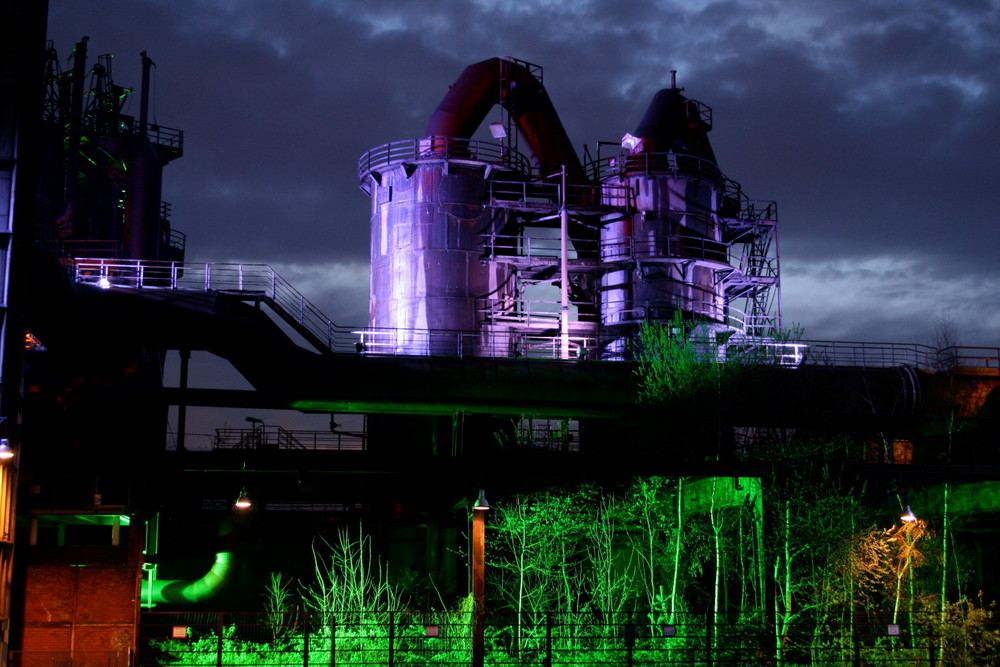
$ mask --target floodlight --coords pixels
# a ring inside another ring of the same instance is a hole
[[[490,509],[490,506],[486,498],[484,489],[480,489],[479,496],[473,508],[474,510],[481,511],[485,511]]]
[[[234,505],[238,509],[246,509],[252,507],[252,503],[246,490],[245,489],[241,491],[239,496]]]

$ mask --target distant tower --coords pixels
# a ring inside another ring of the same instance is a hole
[[[58,52],[50,47],[47,53],[41,146],[43,163],[50,166],[41,177],[38,199],[43,218],[36,233],[40,241],[63,256],[183,261],[184,235],[170,228],[170,205],[160,200],[163,166],[183,155],[183,132],[148,121],[150,72],[154,64],[144,51],[141,55],[143,72],[139,118],[122,113],[126,100],[134,92],[113,82],[112,55],[104,55],[87,71],[87,37],[74,45],[72,69],[60,70]]]

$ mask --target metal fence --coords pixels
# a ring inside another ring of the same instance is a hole
[[[952,346],[940,349],[927,345],[911,343],[883,343],[840,341],[801,341],[806,349],[803,364],[809,366],[820,366],[866,368],[885,368],[907,366],[928,371],[959,371],[965,373],[997,374],[1000,369],[1000,348],[986,347]]]
[[[235,294],[243,298],[267,300],[287,321],[292,322],[311,334],[317,341],[334,351],[353,351],[356,339],[349,328],[339,327],[267,264],[163,262],[136,260],[76,258],[71,261],[75,281],[107,289],[120,288],[143,290],[186,290]]]
[[[359,352],[383,355],[461,356],[468,353],[478,356],[560,358],[559,336],[507,331],[493,333],[458,331],[383,329],[357,329],[337,325],[269,266],[260,264],[225,264],[96,259],[79,257],[71,261],[76,281],[108,288],[188,290],[232,293],[248,298],[265,299],[289,321],[301,327],[319,343],[336,352]],[[927,371],[957,371],[968,374],[997,375],[1000,371],[1000,348],[956,346],[939,349],[924,344],[810,340],[800,341],[771,341],[765,337],[756,340],[779,351],[774,359],[784,366],[824,366],[846,368],[888,368],[906,366]],[[575,336],[571,342],[574,358],[592,358],[598,347],[597,336]],[[762,325],[731,308],[723,315],[737,329],[751,330]]]
[[[989,664],[996,654],[998,627],[971,626],[955,620],[943,625],[938,615],[913,616],[911,621],[895,623],[887,616],[869,615],[799,623],[797,632],[778,640],[767,622],[705,613],[676,614],[670,622],[625,614],[549,614],[523,615],[399,611],[379,613],[317,613],[245,614],[231,613],[151,612],[144,615],[138,667],[167,665],[217,667],[236,665],[321,665],[325,666],[471,665],[474,644],[480,636],[487,666],[637,665],[924,665]]]
[[[530,160],[519,152],[508,149],[501,144],[469,139],[437,137],[430,138],[401,140],[385,144],[372,149],[361,156],[358,162],[358,178],[363,189],[370,194],[370,186],[368,176],[380,169],[407,162],[411,163],[432,160],[462,160],[499,165],[521,174],[529,175],[533,172]]]
[[[232,449],[265,450],[271,449],[361,451],[365,450],[365,433],[331,431],[289,430],[277,425],[266,425],[262,424],[252,428],[216,428],[213,449]]]
[[[99,651],[62,650],[40,651],[10,651],[8,655],[8,667],[131,667],[134,663],[132,650],[127,648]]]

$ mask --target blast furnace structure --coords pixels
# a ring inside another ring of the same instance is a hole
[[[976,536],[958,536],[981,554],[996,547],[997,349],[810,342],[800,368],[765,365],[662,410],[641,406],[635,364],[595,361],[625,359],[643,322],[695,321],[729,358],[755,345],[773,346],[780,319],[775,205],[751,200],[720,170],[710,143],[711,111],[672,83],[656,95],[633,132],[577,156],[546,93],[540,67],[514,59],[492,59],[467,67],[432,115],[422,138],[383,145],[360,158],[361,187],[372,197],[371,316],[357,355],[352,329],[335,325],[267,265],[183,262],[183,236],[172,229],[161,194],[162,168],[182,154],[183,133],[149,122],[146,93],[137,119],[122,113],[126,89],[113,84],[110,58],[102,57],[87,83],[86,40],[77,45],[71,72],[60,72],[55,52],[33,48],[26,37],[19,63],[30,95],[1,77],[0,188],[9,199],[6,269],[11,297],[4,303],[3,362],[0,485],[0,658],[25,667],[61,663],[143,664],[163,658],[161,628],[175,634],[184,608],[202,620],[208,605],[223,607],[204,636],[224,626],[231,609],[258,608],[262,584],[277,563],[310,570],[315,542],[363,519],[387,558],[427,574],[439,599],[459,594],[466,578],[460,554],[470,491],[487,488],[493,500],[562,484],[620,485],[637,474],[696,478],[675,496],[697,514],[717,508],[716,481],[742,509],[771,468],[769,444],[787,444],[787,435],[836,443],[843,482],[899,503],[907,485],[913,506],[976,517]],[[217,429],[210,442],[185,439],[187,408],[241,409],[250,429]],[[187,366],[211,355],[230,363],[253,389],[219,389],[191,385]],[[317,431],[290,430],[263,420],[258,410],[328,414],[330,427]],[[766,629],[729,624],[758,656]],[[979,562],[975,590],[998,590],[993,571]],[[41,36],[44,22],[36,2],[21,2]],[[339,415],[361,416],[358,432],[340,430]],[[487,137],[476,136],[494,105],[501,110]],[[177,354],[176,387],[163,371],[167,354]],[[296,630],[313,627],[301,609],[294,612]],[[315,649],[304,631],[303,660]],[[153,63],[143,56],[144,80]]]
[[[424,138],[390,143],[367,152],[359,161],[360,186],[371,198],[371,283],[369,329],[362,334],[365,352],[414,355],[549,356],[602,359],[627,359],[629,345],[644,321],[668,322],[678,314],[704,323],[705,332],[726,341],[725,350],[770,343],[781,325],[775,203],[749,200],[738,183],[722,175],[707,135],[712,126],[711,108],[684,96],[672,77],[671,87],[657,93],[637,128],[617,142],[599,142],[581,163],[542,84],[542,68],[520,60],[494,58],[467,67],[431,116]],[[478,140],[476,133],[493,106],[499,106],[501,120],[488,124],[493,141]]]

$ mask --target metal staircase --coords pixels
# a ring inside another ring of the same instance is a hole
[[[281,319],[318,350],[324,353],[356,351],[357,337],[350,328],[338,326],[267,264],[173,262],[114,259],[74,258],[67,262],[75,281],[105,289],[160,290],[211,292],[230,295],[243,301],[266,305]]]

